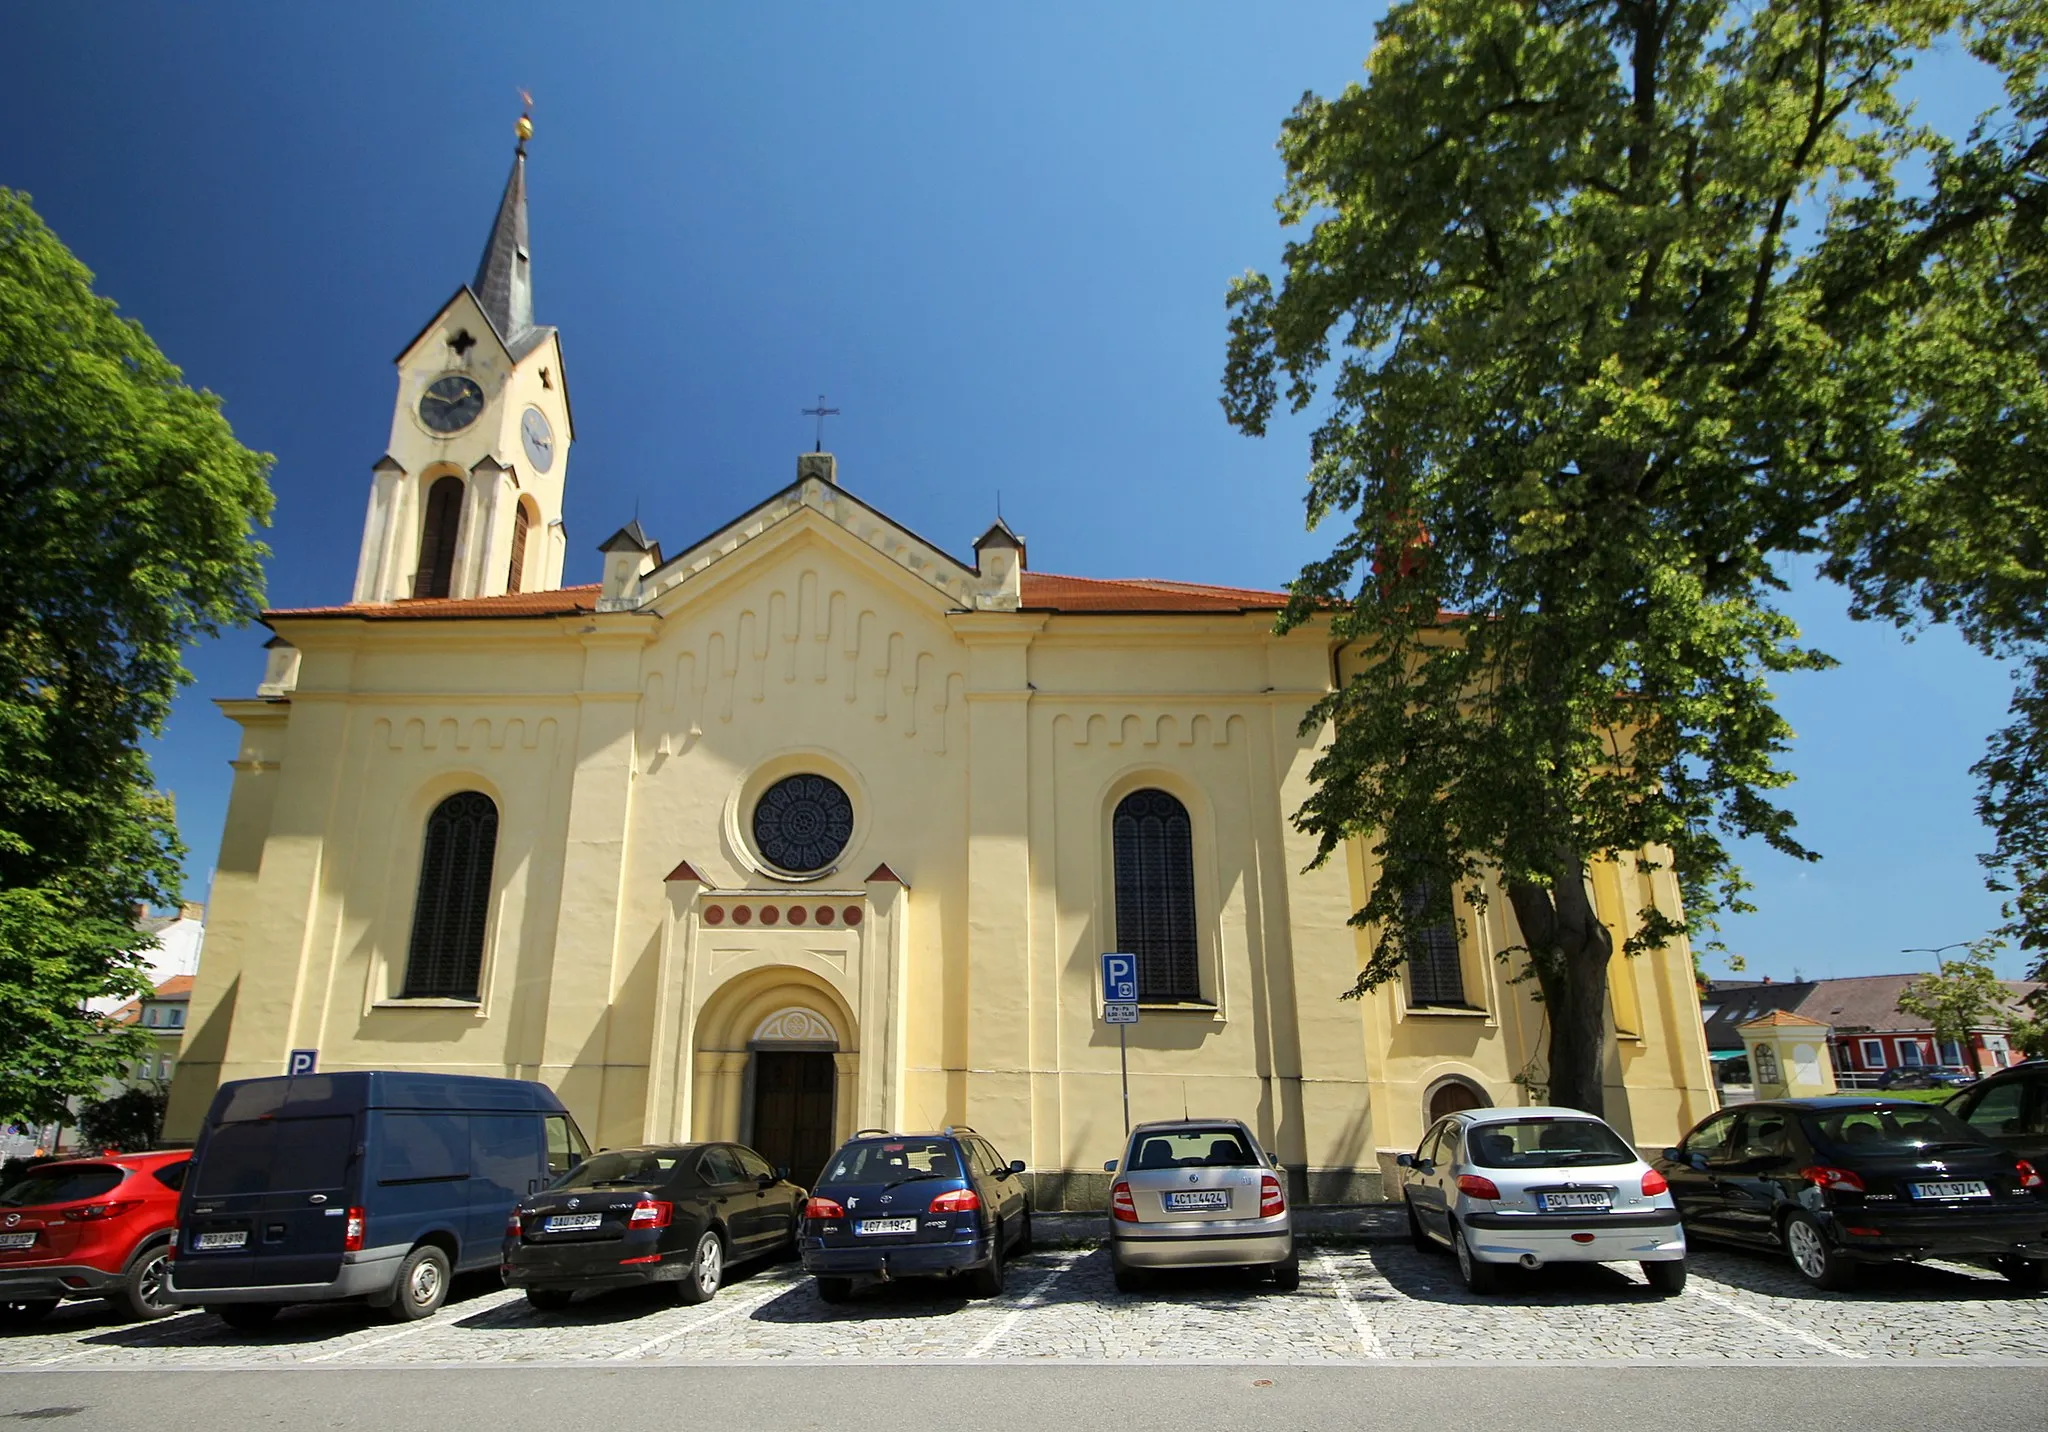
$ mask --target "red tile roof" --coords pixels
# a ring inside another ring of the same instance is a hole
[[[1023,609],[1064,613],[1209,614],[1278,610],[1289,600],[1285,592],[1197,584],[1158,579],[1096,579],[1026,571],[1021,574]],[[594,610],[601,590],[598,583],[552,590],[489,597],[412,599],[391,603],[358,603],[267,611],[265,617],[341,617],[375,621],[477,618],[519,618],[565,616]]]
[[[195,983],[195,977],[188,975],[177,975],[169,978],[155,986],[151,998],[164,999],[182,997],[189,998]],[[129,1024],[138,1022],[143,1001],[136,999],[122,1005],[108,1016],[114,1022]]]

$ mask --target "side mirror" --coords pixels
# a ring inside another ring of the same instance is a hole
[[[1007,1167],[1006,1173],[1013,1176],[1022,1174],[1026,1169],[1024,1160],[1012,1160]]]
[[[791,1171],[788,1166],[777,1166],[774,1171],[776,1180],[784,1180],[788,1179]]]
[[[1395,1162],[1397,1167],[1404,1169],[1413,1168],[1415,1162],[1413,1156],[1407,1153],[1400,1153],[1396,1158]]]
[[[780,1176],[771,1172],[757,1175],[757,1182],[758,1186],[765,1189],[777,1182]]]
[[[1119,1160],[1114,1159],[1106,1161],[1103,1165],[1104,1172],[1113,1173],[1117,1170],[1119,1164]]]
[[[1677,1147],[1665,1147],[1660,1152],[1660,1160],[1671,1162],[1683,1162],[1683,1156]]]

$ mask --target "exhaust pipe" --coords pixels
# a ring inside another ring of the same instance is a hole
[[[1525,1253],[1519,1259],[1520,1266],[1525,1269],[1534,1270],[1542,1266],[1541,1261],[1535,1254]]]

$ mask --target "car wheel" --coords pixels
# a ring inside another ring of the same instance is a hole
[[[529,1287],[525,1293],[526,1300],[534,1310],[544,1312],[557,1312],[569,1307],[574,1297],[573,1290],[564,1289]]]
[[[152,1320],[178,1312],[178,1306],[166,1298],[166,1266],[171,1250],[168,1243],[146,1249],[137,1256],[113,1301],[133,1320]]]
[[[394,1293],[388,1312],[393,1321],[408,1322],[423,1319],[438,1311],[445,1301],[449,1290],[450,1264],[446,1253],[434,1245],[422,1245],[414,1250],[403,1260],[394,1283]]]
[[[0,1327],[20,1327],[39,1321],[51,1313],[58,1305],[59,1299],[34,1299],[26,1300],[8,1299],[0,1301]]]
[[[1687,1279],[1687,1264],[1683,1259],[1643,1262],[1640,1266],[1652,1290],[1660,1296],[1674,1296],[1683,1292]]]
[[[1300,1278],[1299,1248],[1291,1246],[1290,1251],[1285,1259],[1271,1266],[1271,1273],[1274,1286],[1278,1291],[1291,1292],[1298,1289]]]
[[[2036,1260],[2019,1257],[2006,1257],[1995,1260],[1994,1266],[2001,1275],[2018,1287],[2037,1290],[2044,1286],[2044,1274],[2048,1274],[2048,1265]]]
[[[1428,1252],[1436,1251],[1437,1246],[1425,1230],[1413,1204],[1412,1199],[1404,1198],[1411,1244],[1419,1251]]]
[[[1842,1291],[1855,1286],[1857,1270],[1855,1264],[1830,1244],[1817,1221],[1804,1212],[1794,1212],[1787,1217],[1784,1229],[1784,1241],[1796,1269],[1809,1283],[1823,1290]]]
[[[693,1250],[689,1266],[683,1279],[675,1285],[678,1301],[687,1304],[700,1304],[708,1301],[717,1293],[722,1281],[725,1254],[724,1245],[717,1231],[707,1228],[700,1236]]]
[[[970,1294],[975,1297],[986,1298],[999,1296],[1003,1291],[1005,1280],[1005,1271],[1001,1237],[999,1233],[992,1240],[988,1259],[982,1266],[973,1270],[969,1277]]]
[[[1492,1294],[1499,1287],[1499,1271],[1496,1266],[1482,1261],[1475,1256],[1471,1248],[1467,1231],[1461,1227],[1455,1230],[1455,1250],[1460,1274],[1469,1292],[1478,1295]]]
[[[835,1305],[846,1302],[852,1294],[853,1281],[850,1277],[836,1276],[817,1276],[815,1280],[816,1290],[822,1302]]]
[[[229,1327],[238,1331],[256,1331],[267,1327],[276,1319],[282,1305],[267,1303],[241,1303],[216,1306],[208,1309]]]

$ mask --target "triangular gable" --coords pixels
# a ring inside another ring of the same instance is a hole
[[[460,308],[463,313],[459,326],[468,328],[478,342],[491,341],[508,362],[516,361],[514,355],[469,286],[465,284],[459,287],[393,360],[395,364],[403,365],[413,356],[424,341],[440,327],[452,312]]]
[[[713,573],[751,545],[807,515],[896,566],[957,609],[1016,609],[1014,596],[1006,602],[1000,590],[978,571],[832,483],[807,475],[680,552],[640,579],[640,606]]]

